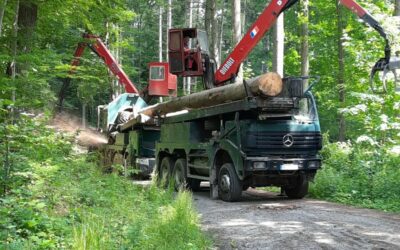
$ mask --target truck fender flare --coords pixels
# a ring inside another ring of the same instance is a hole
[[[225,142],[221,142],[218,146],[214,152],[212,160],[212,165],[211,169],[215,169],[215,171],[224,164],[229,162],[234,164],[235,170],[237,175],[240,180],[243,180],[244,175],[243,166],[243,161],[242,157],[240,153],[238,153],[238,148],[231,144],[232,143]],[[226,159],[220,159],[221,157]],[[218,174],[216,171],[217,176]],[[229,157],[229,159],[226,158]]]

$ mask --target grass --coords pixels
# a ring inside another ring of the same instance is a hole
[[[65,138],[61,135],[54,137],[53,133],[47,133],[40,141],[34,140],[35,150],[25,143],[18,152],[14,159],[15,168],[10,180],[20,180],[11,186],[7,194],[0,198],[0,249],[75,249],[79,250],[100,249],[210,249],[211,243],[201,231],[199,225],[198,216],[192,205],[192,198],[190,193],[186,191],[175,193],[171,190],[160,189],[154,184],[147,187],[135,185],[130,180],[115,174],[104,174],[96,164],[97,155],[72,155],[63,142]],[[54,140],[48,140],[50,135]],[[62,146],[62,151],[56,148]]]

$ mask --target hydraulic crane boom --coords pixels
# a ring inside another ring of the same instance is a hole
[[[79,43],[77,48],[74,54],[74,58],[72,62],[72,72],[75,67],[79,65],[80,59],[86,47],[88,47],[101,58],[103,59],[105,63],[114,75],[118,78],[119,82],[123,85],[127,93],[134,93],[139,94],[138,90],[125,73],[116,60],[99,37],[93,35],[87,34],[83,34],[83,38],[93,40],[94,43],[83,42]]]
[[[223,85],[229,81],[233,81],[236,77],[241,64],[262,38],[271,28],[276,21],[280,14],[300,0],[272,0],[267,6],[234,49],[216,71],[214,69],[214,63],[208,54],[208,49],[203,49],[204,46],[198,46],[198,48],[192,49],[188,52],[184,45],[185,39],[194,38],[201,42],[204,38],[200,37],[200,33],[193,29],[174,29],[170,30],[170,43],[169,51],[171,72],[184,77],[191,76],[203,76],[204,84],[206,88],[210,88]],[[391,58],[391,49],[388,37],[385,31],[378,21],[354,0],[339,0],[340,4],[347,8],[354,13],[377,31],[385,39],[385,46],[384,57],[377,61],[371,71],[370,80],[371,86],[374,91],[373,79],[376,73],[380,71],[384,73],[383,89],[386,90],[385,76],[387,72],[392,71],[395,75],[397,82],[396,69],[400,68],[400,58]],[[203,64],[199,63],[203,61]]]
[[[294,4],[300,0],[273,0],[265,9],[262,13],[250,28],[225,61],[221,65],[216,72],[215,77],[215,85],[221,85],[226,82],[230,80],[235,78],[237,74],[241,64],[258,43],[265,34],[266,32],[270,30],[272,26],[282,12],[290,7]]]
[[[269,30],[281,13],[300,0],[274,0],[269,4],[243,37],[236,47],[217,71],[215,75],[215,85],[220,85],[236,77],[238,71],[241,64],[258,43],[265,33]],[[385,40],[385,57],[378,60],[371,72],[371,78],[379,71],[384,71],[393,70],[400,67],[397,59],[391,61],[391,50],[388,38],[383,28],[374,17],[370,14],[355,1],[353,0],[340,0],[340,3],[358,16],[377,31]]]

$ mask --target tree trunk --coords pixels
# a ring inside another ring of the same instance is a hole
[[[159,62],[162,62],[163,60],[163,27],[162,23],[163,15],[163,10],[161,6],[159,9]],[[167,53],[167,57],[168,59],[168,55]],[[168,47],[167,50],[168,52]],[[168,37],[167,38],[168,40]]]
[[[0,38],[2,34],[2,27],[4,15],[4,12],[7,4],[7,0],[3,0],[2,4],[0,6]]]
[[[167,21],[166,38],[166,57],[168,61],[168,54],[169,40],[168,42],[169,29],[173,28],[172,27],[172,0],[168,0],[167,17]]]
[[[394,16],[400,16],[400,0],[395,0],[395,9]]]
[[[284,35],[285,37],[284,30],[284,14],[282,13],[277,20],[273,30],[274,44],[274,49],[273,47],[274,52],[273,63],[273,71],[276,72],[282,76],[284,75]]]
[[[37,5],[27,0],[20,1],[18,24],[19,28],[18,50],[22,53],[29,53],[33,46],[34,38],[33,40],[34,31],[36,24],[38,12],[38,8]],[[24,65],[25,67],[28,65]]]
[[[18,0],[16,2],[15,13],[12,28],[12,36],[13,38],[11,46],[12,56],[12,61],[10,64],[11,80],[15,81],[17,73],[16,59],[17,55],[17,51],[18,31],[19,13],[20,5],[20,1]],[[15,121],[15,111],[12,105],[11,110],[11,120],[13,124]],[[12,102],[15,103],[16,99],[16,94],[15,90],[12,90],[11,97]]]
[[[217,48],[218,48],[215,54],[215,60],[216,66],[220,65],[220,63],[222,55],[223,37],[224,33],[225,15],[225,1],[223,1],[222,6],[221,14],[221,18],[218,35],[217,40]]]
[[[243,99],[247,96],[246,90],[242,82],[237,81],[236,83],[227,85],[220,87],[207,90],[196,93],[186,96],[175,98],[167,102],[157,104],[157,105],[146,108],[138,113],[152,117],[156,115],[162,115],[187,109],[194,109],[207,107]],[[271,72],[247,81],[248,89],[253,95],[272,96],[276,96],[281,93],[283,86],[281,77],[276,73]]]
[[[241,37],[241,30],[242,32],[241,23],[241,1],[239,0],[233,0],[233,5],[232,16],[233,20],[232,20],[234,28],[234,32],[233,39],[235,47],[240,41]],[[239,81],[243,81],[243,76],[242,65],[241,65],[238,72],[237,76],[237,80]]]
[[[193,0],[189,0],[189,27],[192,28],[193,26]],[[189,94],[191,93],[192,79],[193,78],[189,77],[187,79],[187,93]],[[190,48],[192,45],[191,43]]]
[[[86,129],[86,104],[84,103],[82,103],[82,128],[85,129]]]
[[[215,17],[216,5],[216,0],[206,0],[205,5],[205,30],[206,30],[209,42],[210,57],[212,58],[216,58],[215,48],[216,46],[215,41],[216,43],[216,36],[217,32],[216,27],[217,21]]]
[[[301,27],[301,75],[304,76],[308,76],[309,74],[309,0],[304,0],[300,3],[302,3],[302,19],[303,21]],[[308,86],[308,82],[306,79],[305,84],[305,88],[309,87]]]
[[[344,47],[342,41],[344,29],[342,8],[339,3],[339,0],[336,0],[337,20],[337,30],[338,38],[337,36],[338,52],[338,67],[339,65],[338,72],[338,90],[340,106],[343,107],[345,104],[345,72],[344,51]],[[341,112],[339,115],[339,141],[345,141],[346,133],[346,123],[344,115]]]

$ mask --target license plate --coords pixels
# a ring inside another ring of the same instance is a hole
[[[149,159],[137,159],[136,162],[137,164],[146,165],[148,166],[149,164]]]
[[[299,170],[299,165],[297,164],[285,164],[281,165],[281,170]]]

